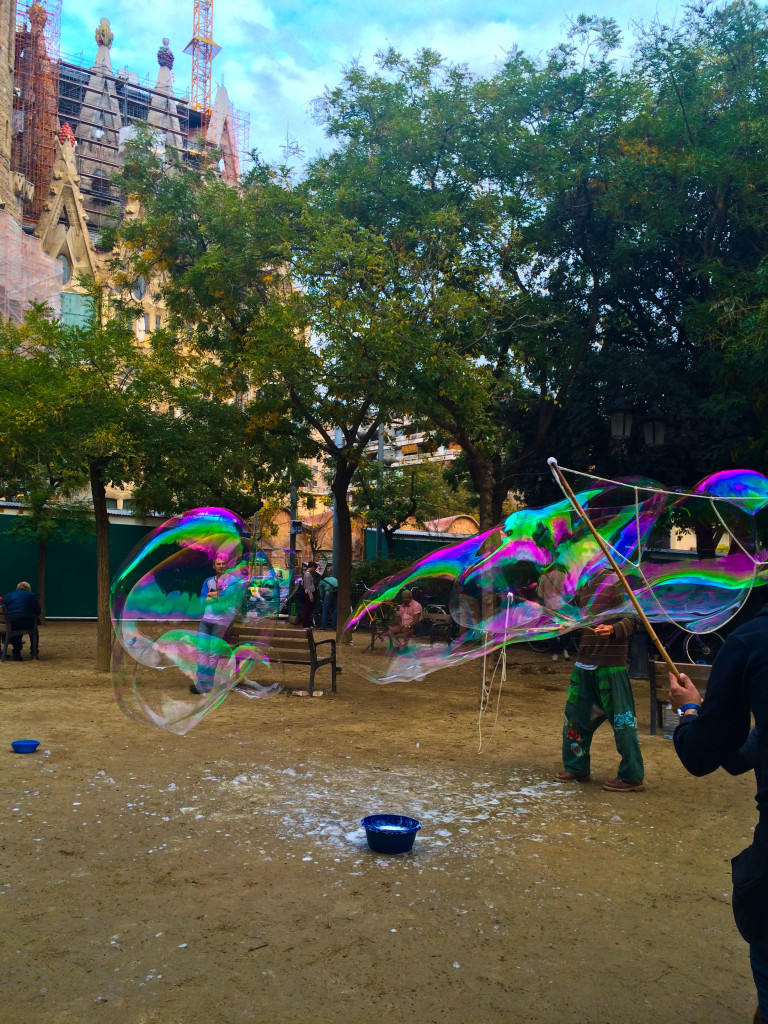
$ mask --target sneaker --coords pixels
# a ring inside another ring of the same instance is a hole
[[[604,783],[602,789],[607,791],[624,792],[635,792],[644,790],[644,781],[628,782],[615,778]]]
[[[563,658],[566,660],[570,660],[570,655],[569,653],[566,649],[563,653]]]
[[[579,775],[563,769],[554,776],[555,780],[559,782],[570,782],[585,783],[590,781],[590,774],[583,775]]]
[[[551,655],[551,659],[553,662],[557,662],[558,660],[558,654],[555,653]]]
[[[18,661],[19,662],[23,660],[22,656],[23,655],[14,653],[12,657],[13,662],[14,661]]]

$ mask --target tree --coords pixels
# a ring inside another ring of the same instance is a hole
[[[645,99],[626,122],[621,142],[621,170],[600,202],[622,212],[634,235],[605,283],[601,346],[584,360],[569,408],[558,413],[552,430],[559,450],[572,465],[592,465],[602,474],[637,471],[667,482],[691,485],[714,469],[745,464],[765,472],[768,467],[761,370],[765,365],[765,340],[760,311],[765,299],[765,262],[768,257],[768,175],[765,158],[764,111],[768,88],[768,19],[763,8],[746,0],[727,5],[690,7],[677,30],[656,22],[641,34],[633,68]],[[638,430],[625,448],[610,450],[605,413],[620,391],[630,400],[638,417],[655,405],[667,418],[667,445],[647,449]]]
[[[386,543],[389,558],[394,558],[394,535],[409,520],[413,520],[417,528],[424,529],[427,522],[468,511],[476,506],[476,497],[456,487],[454,491],[445,479],[443,463],[426,462],[387,469],[379,460],[361,465],[355,481],[355,488],[351,504],[353,512],[360,516],[367,526],[380,526]]]
[[[628,234],[621,219],[598,203],[614,170],[624,120],[636,97],[629,83],[618,75],[609,54],[619,41],[614,23],[606,19],[580,19],[568,39],[541,64],[514,52],[494,80],[476,82],[463,67],[448,65],[432,50],[421,51],[412,62],[391,50],[379,56],[379,73],[352,66],[340,87],[326,92],[319,111],[328,134],[339,142],[334,153],[311,164],[306,180],[313,204],[347,221],[346,235],[335,242],[335,258],[342,284],[319,277],[316,286],[332,290],[338,303],[359,286],[357,248],[363,244],[371,254],[369,291],[392,297],[390,330],[407,343],[412,364],[411,418],[460,443],[466,469],[478,494],[481,528],[488,528],[501,517],[503,500],[527,458],[542,448],[555,414],[569,396],[578,368],[599,340],[604,280]],[[515,408],[521,423],[512,424],[508,409]]]
[[[107,241],[116,246],[115,268],[125,275],[158,280],[170,314],[169,331],[175,333],[186,358],[208,361],[220,396],[240,394],[256,440],[260,434],[272,467],[290,450],[290,480],[301,481],[298,459],[323,454],[335,465],[332,488],[337,508],[340,607],[349,605],[351,529],[347,497],[350,482],[381,420],[400,410],[411,367],[401,344],[393,345],[392,324],[369,302],[374,292],[363,283],[358,294],[341,298],[315,285],[338,274],[331,252],[347,234],[347,225],[324,217],[293,187],[289,169],[257,164],[237,190],[219,181],[211,167],[200,170],[160,164],[147,138],[141,138],[130,147],[120,186],[139,208],[141,214],[122,223]],[[359,276],[363,281],[377,255],[361,244],[357,251]],[[301,291],[291,284],[294,269],[305,287]],[[397,301],[389,298],[386,313]]]
[[[23,504],[13,522],[9,535],[20,541],[30,541],[37,544],[38,551],[36,591],[41,609],[40,622],[45,624],[46,602],[46,578],[48,545],[55,542],[67,543],[93,531],[94,527],[92,509],[86,502],[62,498],[61,493],[51,486],[49,478],[47,483],[35,483],[35,477],[26,477],[24,482],[18,484],[18,488],[29,488],[19,492],[23,499]]]
[[[79,483],[90,488],[97,544],[97,668],[108,670],[111,652],[111,629],[109,609],[109,561],[108,518],[105,486],[110,481],[118,485],[128,483],[138,475],[137,450],[151,420],[149,404],[142,393],[139,369],[145,359],[133,336],[128,312],[113,305],[102,288],[91,287],[92,308],[87,326],[72,329],[49,317],[39,307],[32,311],[18,328],[10,322],[4,325],[2,358],[6,373],[0,385],[0,440],[18,465],[29,465],[33,459],[48,466],[51,478],[65,480],[69,492]]]
[[[479,81],[426,50],[409,62],[393,51],[380,55],[377,74],[354,65],[322,101],[319,114],[338,149],[310,167],[308,178],[318,200],[348,220],[350,239],[365,238],[377,254],[380,291],[397,293],[399,308],[394,312],[414,355],[413,419],[461,443],[464,466],[479,496],[481,527],[498,522],[507,490],[534,490],[544,477],[545,442],[574,453],[578,464],[625,472],[633,465],[678,480],[704,475],[716,450],[728,465],[738,451],[753,450],[760,428],[738,377],[749,361],[743,338],[762,296],[758,266],[765,253],[765,174],[763,117],[766,77],[766,14],[757,4],[740,0],[720,7],[690,8],[679,30],[656,24],[647,28],[631,62],[621,69],[613,57],[620,38],[611,19],[579,17],[565,39],[540,61],[514,50],[494,77]],[[628,391],[639,414],[657,404],[675,416],[676,450],[610,449],[605,415],[619,391]],[[357,264],[347,260],[346,286],[355,288]]]

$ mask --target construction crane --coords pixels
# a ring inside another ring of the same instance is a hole
[[[192,73],[190,103],[191,108],[201,112],[202,128],[205,128],[211,115],[212,71],[212,62],[221,49],[212,39],[213,0],[194,0],[193,37],[183,52],[192,56]]]

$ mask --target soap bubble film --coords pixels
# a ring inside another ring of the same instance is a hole
[[[112,662],[112,679],[118,703],[128,716],[180,734],[193,727],[237,686],[249,696],[267,696],[279,691],[278,667],[270,663],[267,650],[277,620],[280,598],[279,578],[265,552],[254,551],[243,521],[223,508],[197,508],[167,521],[141,542],[114,577],[111,593],[111,611],[115,640]]]
[[[491,531],[428,554],[406,570],[383,580],[367,592],[349,620],[339,652],[342,665],[375,682],[418,679],[440,668],[485,656],[509,643],[548,638],[591,627],[618,614],[635,614],[634,607],[596,540],[566,497],[544,508],[519,510]],[[764,583],[767,557],[761,535],[767,532],[762,510],[768,505],[768,478],[749,470],[727,470],[705,478],[690,492],[666,489],[651,479],[606,480],[560,468],[626,579],[650,622],[670,622],[691,633],[708,633],[725,625],[742,607],[753,587]],[[422,618],[407,636],[396,629],[405,590],[422,606]],[[685,550],[686,538],[695,549]]]

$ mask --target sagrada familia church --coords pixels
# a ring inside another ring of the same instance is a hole
[[[154,131],[159,152],[173,148],[185,160],[195,161],[206,147],[221,151],[220,172],[224,179],[236,184],[248,145],[248,118],[235,110],[222,86],[205,106],[175,92],[172,76],[174,57],[166,37],[158,48],[156,78],[141,81],[134,71],[112,68],[111,51],[114,35],[106,17],[95,29],[92,57],[64,58],[59,51],[61,0],[0,0],[0,316],[20,320],[33,301],[44,301],[66,323],[79,324],[87,312],[80,275],[103,279],[107,260],[99,250],[99,233],[104,226],[130,213],[111,181],[124,160],[126,142],[135,134],[137,122],[146,122]],[[145,281],[137,280],[132,295],[143,311],[135,325],[139,339],[162,324],[163,310],[154,303]]]

